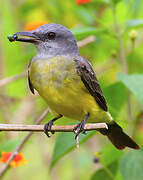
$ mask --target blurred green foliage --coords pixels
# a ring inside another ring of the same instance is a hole
[[[28,0],[18,1],[2,0],[0,3],[0,30],[1,34],[0,43],[0,80],[5,78],[19,74],[27,70],[28,64],[31,58],[35,55],[36,51],[32,45],[28,45],[17,43],[9,43],[7,36],[19,31],[23,31],[26,24],[30,22],[45,21],[48,23],[58,23],[70,28],[79,42],[90,36],[95,36],[95,40],[87,45],[80,48],[81,55],[87,58],[92,63],[108,103],[110,112],[115,120],[131,135],[135,138],[142,147],[143,137],[143,117],[142,113],[143,97],[143,40],[142,36],[143,20],[143,1],[139,0],[93,0],[89,4],[77,5],[75,0],[66,1],[56,0]],[[137,152],[128,149],[122,152],[115,149],[105,137],[98,135],[98,133],[94,136],[95,132],[88,132],[86,136],[81,135],[80,140],[81,144],[79,150],[75,149],[75,142],[73,133],[58,133],[49,139],[43,134],[38,133],[29,140],[23,150],[24,156],[28,159],[29,163],[21,167],[14,169],[10,169],[4,178],[8,180],[14,179],[26,180],[24,179],[39,180],[55,179],[70,180],[77,179],[81,180],[94,179],[99,180],[103,179],[114,180],[112,179],[121,180],[127,179],[136,180],[142,180],[143,176],[143,154],[142,150]],[[1,86],[1,80],[0,81],[0,123],[13,123],[32,124],[35,118],[46,108],[46,104],[38,95],[34,96],[30,93],[26,77]],[[3,132],[0,136],[0,152],[14,150],[26,133],[16,133],[12,132],[8,133]],[[123,74],[123,62],[120,55],[121,47],[117,38],[120,35],[126,55],[129,75]],[[131,96],[131,119],[129,122],[127,107],[127,88]],[[93,163],[94,152],[100,152],[99,162]],[[116,33],[114,18],[116,15],[120,33]],[[71,122],[65,118],[60,120],[60,125]],[[51,119],[53,117],[50,113],[43,123]]]

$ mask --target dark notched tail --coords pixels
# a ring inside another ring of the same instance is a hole
[[[106,130],[107,129],[103,129],[99,130],[100,133],[107,136],[108,138],[116,148],[121,150],[125,148],[125,147],[129,147],[135,149],[140,149],[140,148],[128,135],[124,133],[121,127],[115,122],[111,123],[113,124],[108,124],[108,129]]]

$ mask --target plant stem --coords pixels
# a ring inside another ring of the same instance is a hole
[[[111,4],[111,7],[113,15],[114,25],[116,33],[117,39],[119,43],[120,51],[120,55],[123,66],[123,72],[126,74],[128,74],[128,69],[126,55],[125,49],[123,43],[122,37],[118,24],[116,15],[116,11],[115,7],[116,9],[115,5]],[[131,111],[132,113],[131,108],[131,102],[130,93],[127,89],[127,100],[128,116],[128,120],[130,121],[132,120],[132,116]]]

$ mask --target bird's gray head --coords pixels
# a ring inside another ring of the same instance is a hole
[[[51,23],[47,24],[45,24],[33,31],[17,32],[17,33],[13,35],[13,40],[10,41],[12,41],[17,40],[15,41],[29,42],[34,44],[35,45],[36,45],[38,51],[38,55],[47,56],[66,55],[79,55],[79,53],[76,41],[74,36],[70,30],[69,30],[65,27],[59,24]],[[18,36],[27,36],[22,38],[21,38]]]

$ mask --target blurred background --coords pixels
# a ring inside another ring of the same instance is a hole
[[[34,45],[15,42],[11,43],[8,41],[7,36],[16,32],[33,29],[45,23],[58,23],[64,25],[72,31],[77,39],[81,54],[91,62],[93,66],[108,103],[109,109],[113,117],[125,130],[131,136],[135,139],[138,144],[142,147],[143,141],[143,42],[143,0],[72,0],[68,1],[54,0],[2,0],[0,3],[0,101],[0,123],[11,124],[33,124],[47,107],[46,103],[42,99],[38,94],[32,95],[28,87],[27,74],[27,68],[30,60],[36,53]],[[139,180],[143,179],[143,150],[137,151],[128,149],[121,151],[116,150],[106,138],[94,131],[95,132],[88,132],[86,136],[80,135],[80,148],[76,150],[74,137],[74,133],[57,133],[48,139],[44,133],[34,133],[30,139],[25,144],[22,150],[23,155],[28,162],[15,168],[12,167],[5,173],[3,178],[7,180],[23,180],[27,179],[36,180],[49,180],[54,179],[71,180],[75,179],[82,180],[93,179],[122,180]],[[20,143],[27,133],[25,132],[0,132],[0,156],[3,157],[3,152],[12,152]],[[49,113],[47,117],[42,121],[42,125],[54,117]],[[71,121],[64,117],[59,124],[69,124]],[[4,165],[1,162],[0,168]]]

